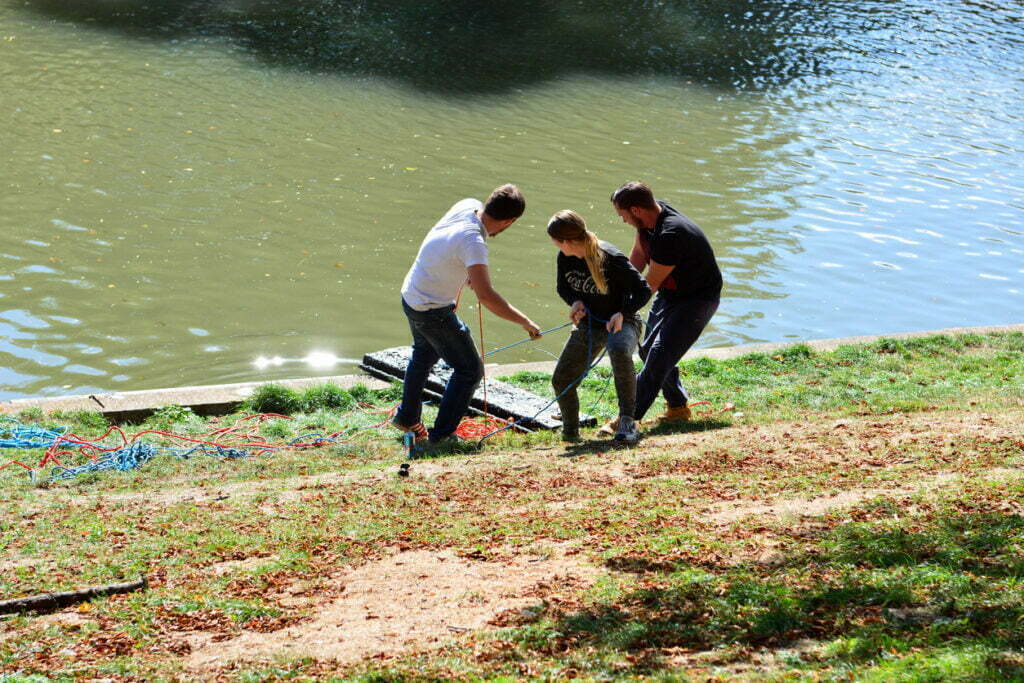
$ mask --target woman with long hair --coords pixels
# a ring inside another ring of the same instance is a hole
[[[570,308],[569,316],[575,326],[563,349],[552,377],[552,385],[559,397],[563,438],[570,441],[579,440],[579,401],[575,384],[602,350],[606,349],[611,362],[619,408],[618,424],[614,437],[617,442],[634,443],[639,439],[639,432],[633,418],[636,389],[636,378],[633,359],[640,338],[641,324],[637,311],[650,299],[651,291],[645,280],[631,264],[625,254],[609,243],[600,240],[587,227],[582,217],[570,209],[555,213],[547,225],[547,233],[559,251],[557,258],[557,292]]]

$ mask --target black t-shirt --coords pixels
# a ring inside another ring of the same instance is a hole
[[[690,298],[710,300],[719,300],[723,282],[711,245],[702,231],[693,221],[664,202],[658,201],[662,209],[652,230],[637,228],[640,246],[648,260],[674,268],[661,284],[658,290],[662,296],[673,298]]]
[[[634,315],[651,298],[651,291],[644,278],[630,263],[627,257],[612,244],[602,241],[598,244],[605,255],[602,268],[608,288],[607,294],[600,294],[584,259],[559,253],[557,259],[557,292],[570,307],[578,299],[597,317],[607,321],[613,314],[621,312],[625,318]]]

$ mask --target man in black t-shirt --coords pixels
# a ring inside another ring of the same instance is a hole
[[[658,292],[648,316],[646,335],[638,350],[645,364],[638,376],[635,418],[641,420],[661,390],[669,408],[660,418],[671,420],[690,420],[689,397],[679,378],[678,363],[697,339],[718,308],[722,284],[722,277],[710,244],[698,226],[666,203],[656,200],[650,188],[642,182],[631,181],[612,193],[611,202],[622,220],[636,229],[636,237],[629,260],[641,274],[647,268],[645,276],[651,290]]]

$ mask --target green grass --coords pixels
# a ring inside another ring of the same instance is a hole
[[[774,355],[686,362],[682,368],[695,399],[710,400],[716,412],[685,426],[652,428],[636,448],[616,450],[597,438],[565,448],[553,434],[501,435],[479,451],[451,448],[413,462],[409,478],[395,476],[405,456],[395,431],[367,429],[385,415],[352,407],[370,401],[381,410],[395,402],[395,390],[321,388],[300,394],[264,389],[258,395],[289,411],[258,426],[260,435],[276,443],[305,433],[345,431],[347,444],[236,459],[159,457],[140,470],[100,473],[57,484],[32,484],[17,467],[0,471],[0,597],[12,597],[149,576],[150,590],[92,601],[78,610],[83,623],[46,622],[32,615],[0,617],[0,681],[86,678],[179,679],[197,675],[184,669],[181,631],[225,639],[306,622],[345,591],[338,572],[406,550],[449,551],[484,562],[566,545],[600,571],[593,585],[550,582],[530,608],[498,616],[491,628],[350,666],[303,655],[268,660],[255,651],[252,661],[218,671],[227,680],[547,679],[649,677],[660,680],[1024,680],[1024,483],[1018,473],[1024,458],[1021,334],[891,340],[819,354],[799,345]],[[129,432],[152,428],[194,435],[243,424],[246,412],[209,419],[169,405]],[[97,437],[109,426],[99,413],[45,414],[33,410],[19,419]],[[603,369],[582,384],[581,406],[612,412],[615,393]],[[783,515],[769,507],[784,498],[816,499],[861,492],[838,510],[804,504]],[[548,376],[520,373],[513,381],[551,396]],[[278,599],[297,587],[317,600],[298,607]],[[22,449],[2,454],[33,463],[41,452]]]
[[[731,404],[749,419],[764,421],[793,418],[805,411],[834,412],[845,414],[887,413],[963,407],[972,400],[975,407],[1002,407],[1019,404],[1024,396],[1024,334],[1016,332],[956,336],[934,335],[903,340],[883,339],[871,344],[843,346],[832,352],[815,352],[805,345],[794,345],[774,354],[751,354],[735,359],[722,361],[700,358],[681,363],[681,378],[695,400],[709,401],[714,411]],[[609,386],[610,371],[600,367],[580,386],[580,403],[584,410],[596,405],[596,412],[610,416],[614,411],[614,388]],[[508,378],[510,382],[553,398],[548,375],[523,371]]]

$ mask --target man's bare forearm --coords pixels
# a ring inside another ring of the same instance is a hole
[[[489,292],[483,293],[478,293],[478,299],[487,309],[499,317],[506,320],[522,325],[530,322],[528,317],[508,302],[500,294],[493,290]]]

